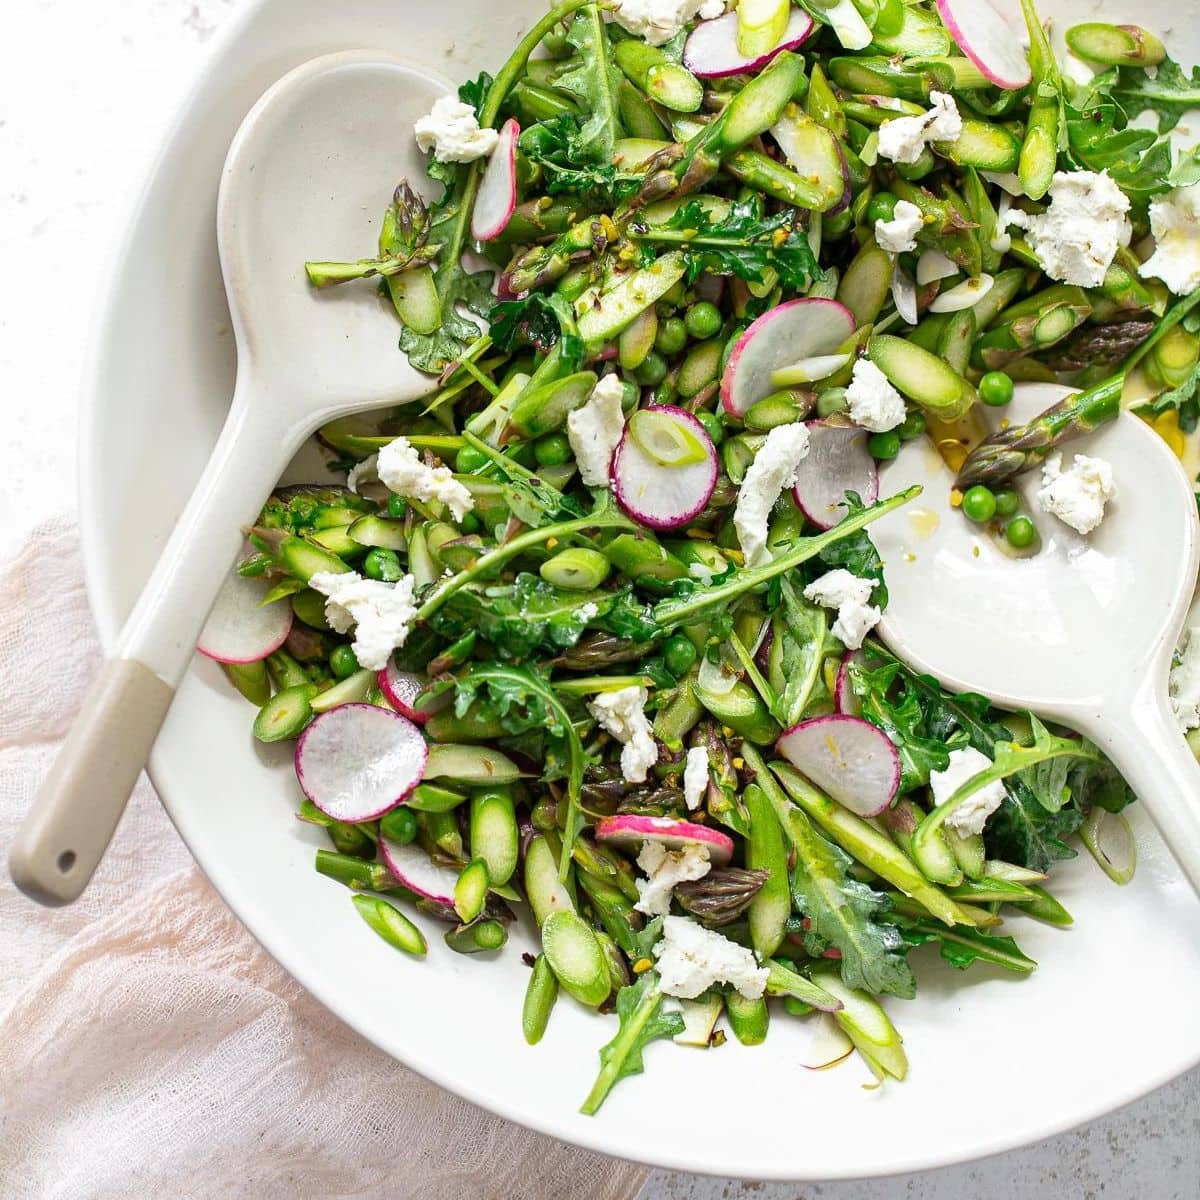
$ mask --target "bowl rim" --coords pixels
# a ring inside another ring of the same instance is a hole
[[[77,473],[82,559],[88,601],[104,652],[110,652],[120,631],[120,621],[103,560],[99,506],[88,502],[101,488],[101,464],[93,449],[97,442],[95,431],[104,411],[101,367],[117,313],[122,265],[130,255],[171,151],[185,131],[189,119],[220,86],[219,66],[263,10],[277,0],[251,0],[212,39],[196,70],[196,76],[174,108],[155,152],[145,165],[120,236],[113,240],[102,279],[106,281],[88,329],[80,377],[78,412]],[[336,1017],[377,1048],[448,1091],[518,1125],[606,1156],[691,1175],[722,1177],[737,1175],[728,1160],[702,1163],[647,1147],[615,1146],[602,1120],[593,1119],[582,1131],[522,1105],[518,1096],[497,1090],[482,1092],[476,1083],[444,1069],[435,1055],[423,1053],[417,1040],[401,1052],[382,1046],[368,1027],[342,1011],[319,973],[289,965],[288,945],[268,931],[256,927],[234,889],[225,889],[219,864],[209,865],[185,833],[170,801],[170,785],[153,759],[147,770],[161,803],[196,863],[226,905],[273,960]],[[1056,1119],[1032,1127],[982,1135],[970,1145],[896,1155],[884,1166],[868,1169],[823,1170],[817,1177],[770,1168],[740,1177],[779,1182],[832,1182],[894,1177],[971,1163],[1025,1148],[1109,1115],[1175,1080],[1200,1063],[1200,1041],[1192,1054],[1112,1091],[1096,1093]],[[312,50],[314,55],[345,46]]]

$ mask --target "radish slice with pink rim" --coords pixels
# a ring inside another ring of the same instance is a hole
[[[799,467],[793,493],[797,505],[808,519],[822,530],[829,529],[841,522],[848,513],[845,501],[847,491],[857,493],[865,506],[875,503],[879,497],[879,476],[876,462],[868,450],[869,433],[860,427],[835,425],[814,421],[808,423],[810,437],[808,454]]]
[[[1005,90],[1016,90],[1027,86],[1032,81],[1032,70],[1016,27],[1007,20],[989,0],[936,0],[937,9],[952,38],[965,55],[991,83]]]
[[[382,858],[389,870],[399,883],[418,895],[449,907],[453,905],[454,891],[459,872],[451,868],[434,862],[426,851],[414,843],[402,844],[386,837],[379,837],[379,847]]]
[[[777,44],[764,54],[754,57],[743,56],[737,49],[738,14],[732,12],[718,18],[699,23],[687,40],[683,53],[683,64],[698,78],[717,78],[758,72],[782,51],[796,49],[808,39],[815,27],[813,20],[800,8],[792,8],[786,30]]]
[[[378,673],[378,683],[381,691],[391,706],[408,719],[422,725],[429,719],[431,712],[418,710],[415,706],[416,698],[426,685],[426,681],[422,676],[399,669],[393,660],[389,660],[388,666]]]
[[[852,651],[843,657],[837,674],[834,693],[834,699],[839,713],[856,717],[861,716],[861,701],[854,691],[850,676],[851,665],[863,663],[864,657],[862,651]]]
[[[855,320],[849,309],[834,300],[818,298],[801,298],[777,306],[756,319],[738,340],[731,354],[722,379],[721,394],[723,406],[729,415],[742,419],[751,407],[774,392],[771,378],[773,373],[798,361],[835,353],[855,332]]]
[[[703,511],[715,488],[719,472],[717,452],[707,432],[696,417],[680,408],[665,405],[646,410],[672,419],[679,425],[681,435],[704,455],[701,460],[676,466],[666,466],[654,459],[635,439],[631,428],[627,427],[613,456],[610,468],[610,477],[614,493],[621,508],[640,524],[655,530],[670,530],[687,524]]]
[[[482,177],[472,214],[471,231],[473,238],[481,242],[493,240],[502,234],[515,210],[517,199],[516,151],[520,128],[516,120],[510,119],[500,128],[498,141]]]
[[[650,840],[670,850],[677,850],[692,846],[702,846],[708,850],[710,861],[716,866],[726,866],[731,859],[734,849],[733,840],[721,831],[699,824],[674,818],[630,815],[620,815],[602,819],[594,828],[597,841],[633,850]]]
[[[375,819],[406,801],[422,778],[428,757],[428,748],[418,728],[405,717],[374,705],[360,703],[341,705],[317,717],[302,734],[295,749],[295,770],[301,787],[308,799],[327,815],[341,821],[355,823]]]
[[[292,629],[294,617],[290,603],[285,599],[264,606],[262,602],[272,586],[262,579],[246,578],[233,571],[223,585],[199,639],[197,648],[200,653],[219,662],[236,665],[258,662],[267,657],[283,645]]]
[[[898,792],[901,775],[900,757],[893,744],[881,730],[861,718],[843,714],[833,714],[804,721],[787,730],[776,742],[776,751],[790,762],[815,785],[855,814],[864,817],[876,816],[886,810]]]

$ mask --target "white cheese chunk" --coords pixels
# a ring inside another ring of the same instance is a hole
[[[620,0],[614,14],[615,21],[629,32],[641,37],[650,45],[661,45],[671,40],[694,18],[711,19],[723,15],[725,8],[723,0]]]
[[[625,420],[622,407],[624,387],[619,376],[611,374],[601,378],[582,407],[570,413],[567,419],[567,436],[578,466],[582,482],[589,487],[609,487],[611,460],[624,432]]]
[[[759,999],[765,992],[769,970],[759,966],[752,952],[689,918],[668,916],[664,919],[662,940],[655,945],[653,952],[657,959],[661,986],[664,993],[683,999],[693,999],[718,982],[728,983],[747,999]]]
[[[747,566],[754,567],[771,561],[767,546],[768,526],[771,510],[785,489],[794,486],[800,464],[808,453],[810,435],[804,423],[778,426],[771,430],[746,474],[740,489],[734,517],[734,524]]]
[[[921,232],[924,223],[920,208],[908,201],[900,200],[896,205],[892,220],[878,219],[875,225],[875,236],[878,246],[889,253],[898,254],[914,251],[917,246],[917,235]]]
[[[658,750],[651,727],[643,709],[649,697],[647,690],[640,686],[632,686],[615,691],[599,693],[587,707],[603,729],[622,743],[621,766],[623,776],[627,782],[645,782],[649,771],[658,761]]]
[[[947,770],[931,772],[930,781],[935,804],[940,805],[949,799],[965,783],[993,765],[992,760],[974,748],[951,751]],[[972,794],[946,818],[945,825],[963,835],[981,834],[987,820],[1003,802],[1006,792],[1002,782],[994,781]]]
[[[694,810],[699,807],[706,793],[709,781],[709,756],[707,748],[703,746],[697,746],[689,749],[686,759],[684,774],[684,795],[688,810]]]
[[[1173,294],[1182,296],[1200,288],[1200,183],[1173,191],[1152,201],[1149,210],[1151,227],[1155,242],[1155,252],[1139,270],[1143,277],[1161,279]]]
[[[398,437],[379,451],[376,469],[381,482],[395,494],[429,503],[442,503],[450,509],[455,521],[460,522],[474,507],[474,500],[467,488],[455,479],[448,466],[429,467],[405,437]]]
[[[466,163],[490,155],[497,144],[498,134],[494,129],[481,129],[474,108],[453,95],[444,95],[435,102],[430,113],[416,121],[414,129],[418,145],[424,153],[432,150],[436,159],[444,163]]]
[[[831,631],[848,649],[859,649],[866,635],[882,618],[882,611],[869,603],[875,585],[874,581],[856,576],[844,569],[836,569],[821,576],[805,589],[804,594],[807,599],[823,607],[838,609],[838,614]]]
[[[962,120],[953,96],[933,90],[930,94],[931,108],[923,115],[897,118],[883,122],[879,129],[878,152],[880,156],[902,164],[912,165],[918,161],[928,143],[957,140],[962,132]]]
[[[1029,214],[1013,208],[1004,215],[1005,223],[1024,229],[1027,240],[1048,276],[1059,281],[1083,287],[1100,287],[1119,249],[1129,245],[1133,233],[1128,214],[1131,202],[1107,174],[1082,171],[1055,173],[1049,192],[1050,206],[1043,214]]]
[[[1170,697],[1173,710],[1181,728],[1185,733],[1193,729],[1200,728],[1200,625],[1187,630],[1186,641],[1170,674]]]
[[[694,844],[689,844],[677,850],[669,850],[657,842],[646,841],[637,859],[638,866],[646,873],[647,878],[635,880],[640,899],[634,906],[637,910],[649,916],[666,916],[670,911],[671,898],[676,884],[700,879],[709,872],[711,865],[707,848]]]
[[[350,491],[357,493],[361,483],[378,479],[378,455],[374,455],[356,464],[349,472],[347,478],[347,486]]]
[[[872,432],[887,432],[902,424],[907,414],[905,402],[880,369],[868,358],[861,358],[856,362],[846,395],[850,417],[855,423]]]
[[[1062,453],[1055,453],[1043,465],[1043,486],[1036,495],[1040,507],[1083,535],[1090,534],[1099,526],[1105,515],[1105,506],[1117,493],[1111,465],[1105,460],[1077,454],[1070,468],[1064,471]]]
[[[352,647],[360,667],[379,671],[386,667],[392,650],[404,644],[416,615],[416,608],[413,602],[414,578],[409,574],[394,584],[363,578],[353,571],[344,573],[320,572],[311,577],[308,585],[326,597],[325,615],[331,627],[341,635],[356,630]]]

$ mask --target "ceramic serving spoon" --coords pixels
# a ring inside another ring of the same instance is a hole
[[[1005,709],[1030,709],[1083,733],[1105,751],[1132,786],[1192,885],[1200,892],[1200,768],[1175,722],[1168,699],[1168,674],[1195,587],[1200,556],[1200,523],[1193,488],[1168,446],[1137,417],[1124,413],[1115,423],[1063,452],[1068,465],[1075,449],[1111,462],[1119,492],[1100,528],[1086,539],[1037,508],[1034,495],[1042,482],[1038,471],[1016,482],[1044,540],[1040,553],[1025,559],[1012,558],[949,504],[953,477],[938,453],[926,443],[911,443],[883,473],[885,495],[919,482],[925,489],[918,501],[876,522],[871,531],[885,563],[890,600],[879,632],[894,652],[950,689],[980,692]],[[1053,384],[1022,386],[1003,417],[1021,423],[1059,401],[1068,390]]]
[[[218,210],[219,249],[238,352],[237,383],[229,415],[206,469],[46,780],[9,856],[13,879],[28,895],[48,904],[70,903],[83,891],[105,850],[189,664],[203,623],[242,543],[241,528],[252,522],[292,455],[319,426],[337,417],[416,399],[431,386],[398,349],[398,322],[369,284],[316,294],[304,279],[305,260],[339,252],[352,259],[371,253],[387,197],[379,182],[424,178],[424,162],[408,130],[451,85],[423,68],[376,52],[356,51],[321,57],[291,72],[262,98],[243,123],[232,145],[222,177]]]

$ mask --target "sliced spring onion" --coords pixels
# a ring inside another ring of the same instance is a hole
[[[1114,883],[1123,886],[1132,879],[1136,866],[1136,844],[1130,825],[1123,814],[1112,814],[1099,807],[1094,807],[1087,815],[1080,830],[1081,839],[1101,869]]]
[[[836,373],[850,361],[851,355],[846,353],[825,354],[802,359],[791,365],[774,371],[771,376],[772,387],[784,388],[823,380]]]
[[[707,459],[707,450],[693,432],[670,414],[659,412],[650,407],[634,413],[629,422],[631,436],[638,446],[658,464],[665,467],[681,467],[703,462]]]
[[[917,263],[916,276],[916,281],[918,285],[923,287],[933,282],[937,282],[943,279],[950,278],[959,273],[960,269],[950,258],[940,251],[935,249],[930,249],[923,253]]]
[[[991,291],[995,281],[992,275],[984,273],[975,278],[969,279],[944,293],[939,294],[930,306],[930,313],[953,313],[972,308]]]

